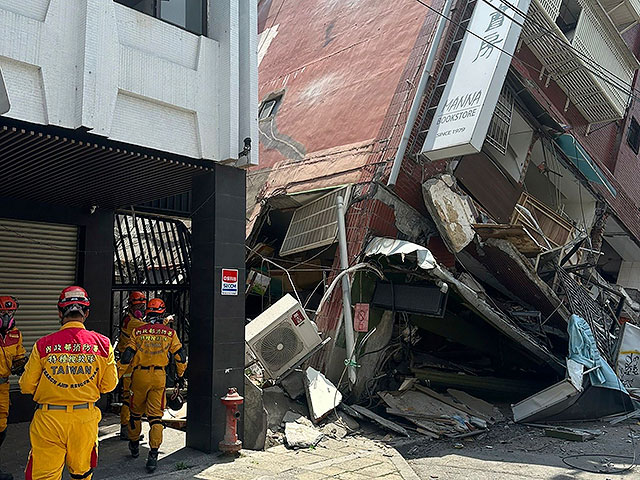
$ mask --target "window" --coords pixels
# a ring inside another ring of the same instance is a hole
[[[582,9],[581,5],[575,0],[563,0],[561,4],[558,16],[555,23],[565,35],[570,42],[572,41],[580,16]]]
[[[151,16],[155,17],[199,35],[205,34],[206,30],[205,14],[206,4],[206,0],[114,0],[117,2]]]
[[[638,154],[640,150],[640,124],[636,120],[636,119],[632,117],[629,127],[627,137],[627,142],[630,147],[634,152],[634,153]]]
[[[274,116],[281,101],[283,95],[279,95],[279,96],[265,100],[260,107],[259,112],[259,120],[261,120]]]

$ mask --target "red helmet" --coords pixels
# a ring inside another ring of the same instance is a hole
[[[15,325],[14,314],[17,309],[18,309],[19,305],[16,298],[12,296],[0,296],[0,330],[5,331],[10,329]]]
[[[76,286],[71,286],[62,290],[58,302],[58,309],[63,317],[74,311],[87,312],[90,306],[90,300],[86,291],[82,287]]]
[[[145,294],[143,292],[137,291],[133,291],[129,294],[129,298],[128,301],[130,306],[139,305],[143,305],[147,303],[147,299]]]
[[[165,304],[163,300],[159,298],[154,298],[149,300],[145,314],[150,317],[157,317],[162,316],[166,312],[166,308]]]

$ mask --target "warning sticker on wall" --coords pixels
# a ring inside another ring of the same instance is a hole
[[[238,269],[222,269],[221,295],[225,295],[238,296]]]

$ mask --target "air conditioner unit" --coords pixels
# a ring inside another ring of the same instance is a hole
[[[259,361],[271,378],[277,379],[290,369],[298,364],[322,342],[315,325],[307,316],[299,302],[288,294],[246,325],[245,330],[245,340],[250,353]]]

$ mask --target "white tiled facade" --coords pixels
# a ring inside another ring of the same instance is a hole
[[[94,134],[115,140],[191,157],[220,161],[237,157],[245,137],[251,137],[257,146],[257,92],[250,82],[257,82],[257,69],[255,0],[243,0],[254,7],[241,6],[239,0],[209,0],[209,36],[199,36],[109,0],[0,0],[0,67],[7,85],[11,108],[6,116],[29,122],[73,129],[84,127]]]

